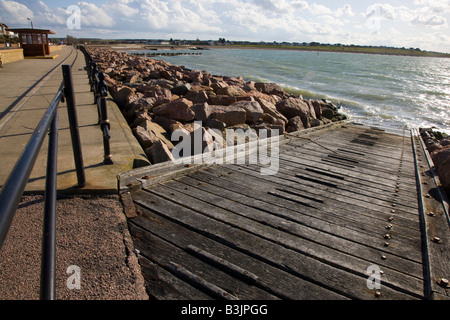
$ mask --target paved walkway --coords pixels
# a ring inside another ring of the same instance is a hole
[[[143,152],[117,107],[112,101],[108,101],[108,114],[111,125],[111,143],[112,165],[103,165],[103,142],[96,107],[93,103],[93,95],[89,87],[84,58],[81,52],[66,46],[54,60],[25,60],[5,65],[0,71],[0,167],[0,187],[4,184],[42,117],[56,93],[62,81],[62,64],[73,64],[72,71],[79,128],[87,186],[82,189],[78,189],[68,120],[65,103],[61,103],[59,108],[58,171],[57,187],[62,198],[58,200],[57,245],[57,299],[141,299],[146,297],[142,279],[129,236],[123,209],[117,194],[117,174],[133,169],[133,164],[146,162]],[[40,252],[43,205],[42,194],[45,188],[45,182],[48,142],[46,137],[26,189],[26,195],[20,205],[0,255],[0,299],[39,299]],[[67,268],[72,264],[81,267],[81,290],[68,290],[66,286]]]
[[[103,145],[102,132],[97,124],[98,120],[97,109],[93,103],[93,95],[89,89],[87,74],[83,68],[85,64],[83,55],[70,47],[65,47],[57,58],[53,60],[25,60],[7,65],[1,70],[0,85],[1,90],[0,95],[0,144],[0,185],[3,185],[32,134],[58,89],[62,81],[62,75],[61,64],[71,64],[75,61],[72,69],[84,165],[86,171],[87,187],[80,191],[86,192],[90,191],[115,192],[117,188],[116,174],[133,169],[135,159],[145,161],[144,154],[118,109],[113,106],[113,102],[109,101],[108,109],[111,126],[111,149],[113,165],[103,165]],[[65,103],[61,103],[59,120],[58,169],[58,190],[65,190],[70,189],[77,185],[76,175],[67,114]],[[37,160],[26,189],[29,192],[38,193],[44,191],[47,154],[46,149],[47,141],[45,141],[40,155]]]

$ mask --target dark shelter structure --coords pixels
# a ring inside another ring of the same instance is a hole
[[[50,48],[48,34],[55,34],[55,32],[50,30],[38,29],[9,29],[7,30],[19,34],[20,41],[25,57],[40,56],[46,56],[50,55]]]

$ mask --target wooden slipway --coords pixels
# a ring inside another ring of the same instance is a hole
[[[450,240],[447,199],[441,190],[430,159],[416,130],[389,132],[382,129],[347,123],[338,123],[281,136],[279,146],[279,169],[276,175],[261,175],[260,164],[175,164],[171,162],[138,169],[119,176],[119,187],[126,209],[130,230],[146,282],[149,295],[157,299],[227,299],[260,300],[291,299],[295,300],[378,299],[449,299],[449,290],[445,280],[450,278]]]

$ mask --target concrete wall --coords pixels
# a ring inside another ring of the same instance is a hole
[[[50,48],[50,54],[53,54],[54,52],[61,51],[64,46],[60,45],[52,45],[48,47]]]
[[[7,50],[0,50],[0,53],[3,64],[11,63],[12,62],[19,61],[24,59],[23,50],[24,49],[11,49]]]

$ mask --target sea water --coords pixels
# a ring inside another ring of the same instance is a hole
[[[242,76],[246,81],[273,82],[282,86],[285,91],[294,94],[300,94],[305,98],[326,99],[334,103],[353,120],[361,123],[396,129],[427,127],[435,127],[441,131],[450,133],[450,59],[343,53],[313,52],[286,50],[241,49],[215,49],[202,51],[202,55],[183,55],[154,57],[192,69],[205,70],[213,74],[234,77]]]

